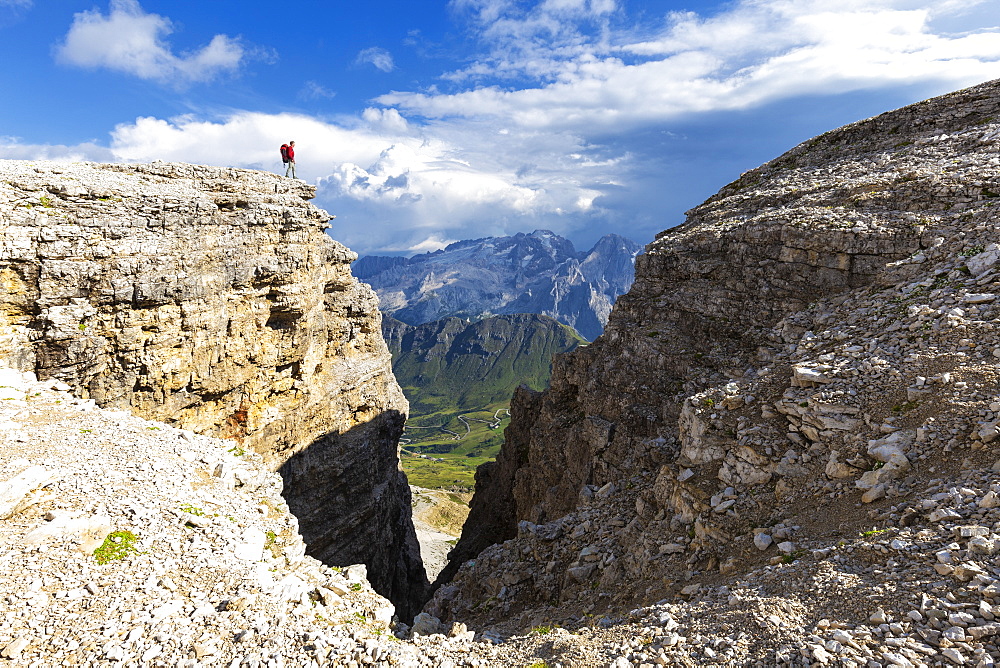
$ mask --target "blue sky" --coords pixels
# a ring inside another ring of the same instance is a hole
[[[362,254],[431,251],[455,240],[549,228],[585,249],[604,233],[617,232],[643,243],[683,220],[683,214],[743,172],[822,132],[896,107],[1000,76],[1000,11],[997,0],[738,0],[727,2],[664,0],[488,0],[336,2],[302,0],[292,3],[216,0],[196,3],[173,0],[0,0],[0,158],[120,161],[166,160],[280,170],[279,144],[296,139],[299,176],[319,186],[316,203],[338,216],[332,235]]]

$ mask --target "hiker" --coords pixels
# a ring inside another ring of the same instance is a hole
[[[294,154],[295,141],[291,141],[287,144],[283,144],[280,149],[283,163],[286,165],[285,177],[297,178],[296,173]]]

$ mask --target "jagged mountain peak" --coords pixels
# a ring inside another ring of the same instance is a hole
[[[574,328],[584,337],[591,340],[600,334],[615,298],[627,290],[632,281],[634,261],[642,246],[618,235],[606,235],[587,252],[578,252],[572,242],[548,230],[540,230],[504,237],[491,237],[455,242],[444,249],[407,258],[365,256],[355,263],[354,274],[371,284],[379,295],[383,312],[410,324],[420,324],[450,316],[477,319],[493,314],[528,313],[544,314]]]

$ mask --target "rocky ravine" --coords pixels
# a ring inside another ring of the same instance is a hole
[[[408,407],[393,377],[374,293],[351,276],[350,265],[356,255],[324,234],[330,216],[309,203],[314,187],[265,173],[177,164],[111,165],[0,161],[0,357],[16,368],[65,383],[81,398],[207,435],[234,439],[283,476],[285,497],[299,520],[310,554],[332,565],[366,563],[375,589],[391,598],[406,617],[423,597],[424,577],[411,518],[408,486],[398,466],[397,441]]]
[[[1000,83],[992,82],[854,124],[813,139],[742,177],[690,213],[685,223],[660,235],[638,259],[636,283],[617,303],[602,338],[556,361],[551,389],[544,393],[518,392],[504,448],[496,463],[482,468],[465,531],[428,613],[507,633],[539,628],[631,625],[641,636],[619,646],[623,663],[677,665],[732,664],[991,665],[1000,658],[993,607],[1000,603],[1000,452],[1000,333],[996,326],[1000,280]],[[567,662],[585,642],[559,640]]]

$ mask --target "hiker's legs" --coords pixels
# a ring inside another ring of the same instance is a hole
[[[290,161],[287,163],[285,177],[289,177],[296,178],[295,165],[295,161]]]

